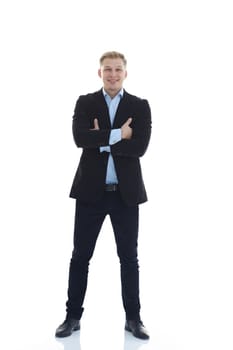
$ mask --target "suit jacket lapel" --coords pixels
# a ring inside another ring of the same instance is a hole
[[[123,97],[122,97],[120,102],[119,103],[116,113],[113,125],[113,128],[117,128],[121,127],[126,120],[125,119],[125,111],[129,108],[127,107],[128,103],[127,93],[124,91]]]
[[[105,99],[103,95],[102,89],[97,92],[96,93],[96,98],[97,110],[98,110],[100,115],[97,117],[101,118],[101,119],[106,126],[107,123],[107,127],[110,128],[111,128],[110,118],[109,116],[108,107],[106,103]]]
[[[128,95],[126,91],[124,89],[124,93],[122,98],[120,102],[119,103],[116,113],[113,124],[113,126],[111,126],[108,108],[107,104],[103,95],[102,89],[95,93],[95,98],[97,106],[97,110],[100,112],[99,118],[101,118],[105,126],[110,129],[113,128],[120,128],[126,120],[125,119],[125,111],[127,111],[128,107]]]

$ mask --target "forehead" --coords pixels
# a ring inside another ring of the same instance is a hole
[[[114,68],[118,67],[125,68],[125,66],[123,60],[120,58],[105,58],[103,62],[102,63],[102,67],[110,67]]]

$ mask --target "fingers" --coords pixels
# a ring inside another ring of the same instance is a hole
[[[99,130],[99,127],[98,120],[96,117],[94,120],[94,128],[95,130]]]
[[[126,122],[122,125],[121,130],[122,139],[131,139],[132,137],[132,129],[129,125],[131,124],[132,120],[131,116],[130,118],[128,118]]]
[[[90,129],[91,130],[99,130],[99,127],[98,120],[96,117],[94,120],[94,128]]]
[[[131,124],[132,120],[131,116],[130,118],[128,118],[125,124],[125,125],[129,126]]]

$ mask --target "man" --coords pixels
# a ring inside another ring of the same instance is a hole
[[[82,152],[78,168],[72,186],[70,196],[76,199],[76,206],[74,236],[74,244],[69,273],[68,298],[66,305],[67,316],[65,320],[56,331],[56,337],[65,337],[71,335],[73,331],[80,329],[80,321],[83,311],[83,304],[87,286],[88,268],[90,260],[93,254],[97,238],[106,215],[109,215],[113,229],[120,263],[121,271],[122,299],[126,317],[125,329],[139,339],[148,339],[149,335],[141,320],[140,313],[138,256],[137,252],[138,234],[138,205],[148,200],[143,181],[139,158],[144,155],[149,143],[151,132],[151,112],[147,100],[131,95],[123,89],[123,83],[127,75],[126,60],[123,54],[114,51],[104,53],[100,59],[100,67],[97,73],[103,82],[103,88],[99,91],[78,97],[73,118],[73,134],[76,145],[82,148]]]

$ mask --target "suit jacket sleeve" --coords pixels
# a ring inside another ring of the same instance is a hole
[[[93,103],[90,96],[80,96],[76,103],[73,118],[72,128],[74,140],[77,146],[77,147],[88,148],[99,148],[100,146],[104,146],[108,145],[110,133],[111,129],[90,130],[94,128],[94,119],[99,117],[92,112],[92,110],[88,107],[94,104]]]
[[[133,118],[132,122],[130,126],[133,130],[132,138],[128,140],[126,139],[122,140],[111,147],[111,152],[114,156],[139,157],[143,156],[148,146],[150,140],[151,134],[151,112],[149,104],[147,100],[139,100],[136,107],[135,111],[135,115],[129,116]]]

